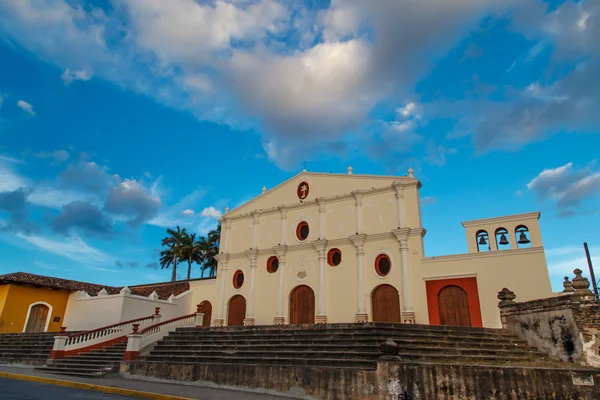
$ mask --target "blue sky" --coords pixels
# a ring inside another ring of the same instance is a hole
[[[404,175],[410,165],[421,182],[427,256],[467,252],[461,221],[541,210],[541,224],[553,286],[559,291],[563,277],[577,267],[586,268],[581,242],[588,241],[599,266],[600,170],[597,160],[600,143],[600,5],[594,1],[482,0],[384,0],[376,1],[175,0],[169,1],[0,0],[0,273],[22,271],[115,285],[169,280],[170,272],[157,269],[157,254],[165,228],[180,225],[203,235],[214,226],[226,206],[233,208],[301,171],[305,160],[309,171],[343,173],[351,163],[355,173]]]

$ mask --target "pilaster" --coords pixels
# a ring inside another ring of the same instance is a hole
[[[362,199],[362,195],[363,194],[358,191],[353,191],[352,194],[353,195],[355,199],[356,211],[356,231],[357,235],[363,234],[362,209],[363,200]]]
[[[219,291],[217,307],[217,315],[213,323],[214,326],[223,326],[224,324],[225,295],[225,286],[227,279],[228,264],[229,254],[219,254],[214,257],[218,260],[217,278],[219,281]]]
[[[368,315],[366,309],[366,303],[364,269],[364,258],[365,254],[364,245],[368,236],[364,234],[359,234],[348,237],[356,247],[357,251],[357,256],[358,266],[357,271],[358,275],[357,284],[357,312],[355,317],[356,323],[361,323],[368,322]]]
[[[279,275],[279,281],[277,299],[277,313],[274,319],[274,325],[281,325],[285,324],[284,307],[284,292],[285,288],[284,281],[285,283],[286,262],[287,246],[283,245],[272,247],[278,258],[279,263],[279,267],[277,272]]]
[[[317,240],[312,243],[318,253],[319,265],[319,280],[317,298],[317,307],[316,324],[322,324],[327,323],[326,308],[326,296],[325,273],[326,248],[327,244],[327,240]]]
[[[256,274],[257,260],[258,250],[255,248],[250,250],[245,251],[245,253],[248,257],[250,261],[250,269],[249,292],[248,300],[247,302],[246,317],[243,322],[245,326],[249,326],[254,325],[255,321],[254,316],[255,285],[255,278]],[[258,226],[255,224],[255,228]],[[255,221],[257,220],[255,217]]]

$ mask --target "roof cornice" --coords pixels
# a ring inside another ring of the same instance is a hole
[[[486,224],[492,224],[504,222],[513,222],[525,219],[529,219],[533,218],[538,219],[540,218],[541,214],[540,212],[531,212],[529,213],[517,214],[506,216],[489,218],[485,219],[474,220],[462,222],[462,226],[466,228],[469,227],[478,226]]]

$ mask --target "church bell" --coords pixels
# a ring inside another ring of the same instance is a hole
[[[484,236],[481,236],[479,242],[478,241],[479,245],[485,245],[487,244],[486,240]]]
[[[526,244],[530,243],[530,241],[527,237],[524,232],[521,232],[520,235],[518,242],[518,244]]]
[[[509,243],[505,235],[506,234],[501,234],[501,236],[499,242],[500,245],[508,245]]]

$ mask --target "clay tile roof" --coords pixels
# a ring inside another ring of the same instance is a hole
[[[162,283],[143,285],[129,286],[129,288],[133,294],[148,297],[154,290],[159,296],[159,298],[165,300],[169,298],[172,294],[176,296],[185,292],[190,289],[189,282],[185,281],[181,281],[179,282],[172,282]]]
[[[0,275],[0,284],[27,284],[35,286],[46,287],[54,289],[61,289],[73,291],[78,291],[82,290],[95,297],[103,288],[110,294],[118,294],[122,288],[83,282],[20,272],[3,275]],[[176,296],[188,290],[190,286],[188,282],[185,281],[181,282],[172,282],[133,286],[129,287],[133,294],[147,297],[154,291],[156,291],[160,299],[165,300],[169,298],[172,294]]]

